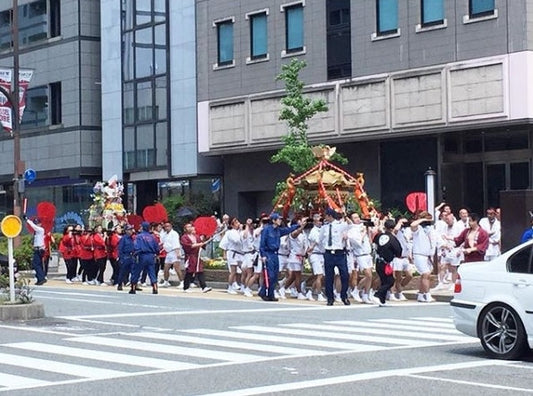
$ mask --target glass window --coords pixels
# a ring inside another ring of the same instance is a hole
[[[140,25],[144,24],[152,22],[151,21],[151,0],[136,0],[136,25]]]
[[[167,81],[166,77],[162,77],[155,79],[155,120],[165,120],[167,117]]]
[[[530,166],[529,162],[520,162],[516,163],[510,163],[510,190],[521,190],[530,188]]]
[[[155,51],[155,65],[154,74],[162,74],[166,73],[167,63],[166,65],[167,60],[166,33],[166,27],[163,23],[154,27]]]
[[[491,15],[494,13],[495,5],[494,0],[469,0],[469,14],[471,17],[475,17],[487,15]]]
[[[136,168],[146,168],[151,167],[155,165],[154,133],[154,127],[152,123],[148,125],[138,125],[136,133],[136,145],[137,143],[136,152]]]
[[[167,139],[168,133],[167,128],[167,124],[168,123],[165,122],[156,124],[156,166],[167,166]]]
[[[131,169],[135,168],[135,127],[128,127],[124,129],[123,145],[124,155],[124,165],[125,169]]]
[[[136,78],[146,77],[152,75],[154,71],[153,64],[153,50],[152,27],[148,27],[148,28],[137,30],[135,34],[135,74]]]
[[[531,246],[522,249],[516,253],[511,257],[509,259],[507,263],[507,268],[509,272],[516,273],[531,273],[530,263],[531,255]]]
[[[26,106],[22,117],[21,128],[26,129],[49,125],[48,100],[48,87],[46,86],[32,88],[26,91]]]
[[[50,27],[49,32],[51,37],[56,37],[61,34],[60,5],[60,0],[50,0],[50,6],[49,13],[50,17],[49,19]]]
[[[137,84],[136,98],[137,114],[137,121],[149,121],[153,119],[152,102],[152,91],[151,82],[142,82]]]
[[[46,0],[40,0],[24,6],[19,6],[19,35],[20,45],[25,45],[40,41],[48,38],[48,21]]]
[[[56,125],[61,124],[62,120],[62,99],[61,82],[50,83],[50,117],[51,125]]]
[[[421,4],[422,10],[422,20],[421,22],[423,26],[439,24],[442,24],[444,20],[444,7],[443,0],[422,0]]]
[[[11,47],[11,9],[6,11],[0,12],[0,51],[8,49]]]
[[[166,17],[166,1],[164,0],[154,0],[154,19],[155,23],[165,21]]]
[[[218,57],[217,61],[218,65],[225,65],[229,64],[233,62],[233,23],[230,19],[219,23],[217,23],[217,31],[218,53]]]
[[[397,0],[378,0],[376,4],[377,4],[377,33],[380,35],[393,33],[397,32],[398,28],[398,4]]]
[[[134,42],[133,40],[134,36],[134,32],[128,32],[123,35],[122,48],[122,60],[123,80],[130,80],[134,79],[134,50]]]
[[[134,113],[134,83],[125,83],[123,90],[123,124],[133,124],[135,120]]]
[[[286,38],[286,52],[290,52],[299,51],[303,50],[304,42],[303,8],[302,4],[298,4],[293,6],[287,7],[285,8]]]
[[[122,0],[122,9],[121,13],[122,17],[122,24],[123,30],[128,30],[132,29],[134,24],[133,22],[135,13],[134,10],[134,1],[132,0]]]
[[[267,53],[267,44],[268,40],[267,33],[267,16],[266,11],[265,13],[255,14],[250,16],[250,25],[251,47],[251,58],[254,59],[266,57]]]

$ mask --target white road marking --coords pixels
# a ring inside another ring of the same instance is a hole
[[[200,358],[205,358],[213,360],[217,360],[237,362],[247,362],[263,360],[266,358],[262,356],[240,353],[235,353],[194,348],[185,347],[167,344],[160,344],[128,340],[116,338],[113,339],[90,336],[84,337],[77,337],[67,340],[71,341],[86,343],[86,344],[101,345],[113,347],[130,349],[177,355],[182,355]]]
[[[470,386],[487,388],[494,389],[499,389],[509,391],[516,391],[529,393],[533,393],[533,389],[521,388],[515,387],[511,387],[507,385],[502,385],[483,383],[452,379],[435,377],[421,375],[411,374],[406,377],[428,380],[444,382],[458,384],[462,384]]]
[[[329,331],[336,335],[340,332],[354,333],[358,334],[350,338],[359,338],[359,334],[382,335],[391,337],[399,344],[404,342],[405,340],[408,345],[410,342],[409,338],[414,338],[418,340],[434,340],[457,341],[468,341],[472,340],[472,337],[463,336],[459,333],[455,335],[443,334],[438,334],[420,331],[407,331],[384,329],[379,328],[379,324],[370,329],[366,328],[328,325],[321,325],[302,323],[291,323],[289,324],[282,324],[279,326],[301,329],[302,334],[305,334],[308,330]],[[408,339],[403,339],[400,337],[407,337]]]
[[[413,324],[413,320],[391,319],[371,319],[368,321],[373,322],[381,323],[400,324],[407,324],[411,325]],[[435,328],[442,328],[455,329],[455,327],[453,323],[445,322],[447,323],[434,323],[424,322],[425,326]],[[413,319],[418,321],[418,318]]]
[[[67,363],[63,363],[50,360],[41,359],[28,357],[19,355],[15,355],[0,353],[0,363],[3,364],[34,369],[44,371],[64,374],[78,377],[96,379],[102,379],[119,377],[125,373],[122,371],[103,369],[96,367],[91,367]]]
[[[233,348],[272,353],[284,355],[315,356],[322,351],[299,348],[284,347],[270,344],[250,343],[235,341],[194,337],[181,334],[172,334],[158,333],[145,332],[141,333],[128,334],[129,336],[172,341],[177,341],[187,343],[216,346],[227,348]]]
[[[381,346],[375,345],[368,345],[356,344],[349,342],[343,342],[319,339],[314,339],[302,337],[295,337],[283,336],[272,334],[272,329],[270,329],[270,334],[262,334],[228,331],[209,329],[195,329],[191,330],[181,330],[184,332],[188,332],[196,334],[201,334],[211,336],[226,337],[240,339],[254,340],[262,342],[280,343],[311,346],[335,349],[365,352],[385,349]]]
[[[427,332],[433,332],[441,334],[448,334],[463,335],[458,330],[449,328],[444,328],[428,327],[423,324],[418,324],[417,322],[413,322],[412,325],[408,325],[388,323],[380,323],[377,325],[381,328],[387,328],[393,330],[395,329],[400,330],[407,330],[423,332],[424,334]],[[375,328],[377,326],[375,322],[372,323],[363,321],[354,321],[347,320],[343,321],[325,321],[324,323],[335,325],[347,326],[360,327]]]
[[[68,347],[59,345],[50,345],[39,343],[27,342],[1,345],[11,348],[54,354],[114,363],[159,369],[170,369],[181,370],[200,367],[200,365],[170,360],[158,359],[141,356],[133,356],[130,354],[122,354],[110,352],[94,350],[83,348]]]
[[[42,380],[33,379],[26,377],[8,374],[0,373],[0,386],[5,387],[10,387],[8,388],[23,386],[41,386],[51,384],[51,382]]]
[[[334,385],[378,379],[394,376],[404,376],[423,373],[464,369],[470,368],[483,367],[494,365],[508,366],[509,362],[497,360],[483,360],[481,361],[467,362],[450,364],[409,368],[378,371],[342,376],[307,381],[293,382],[253,388],[240,389],[236,389],[224,392],[213,393],[202,395],[205,396],[248,396],[279,392],[282,393],[287,393],[293,390],[299,390]]]

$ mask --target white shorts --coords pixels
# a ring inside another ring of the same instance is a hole
[[[243,259],[242,263],[241,268],[244,269],[252,268],[255,260],[258,254],[259,253],[246,253],[243,255]]]
[[[362,271],[369,268],[373,268],[373,265],[372,256],[369,254],[365,255],[357,256],[355,258],[357,262],[359,271]]]
[[[354,270],[356,266],[354,255],[350,252],[351,253],[348,253],[346,257],[347,261],[347,265],[348,273],[351,274]]]
[[[410,265],[409,260],[407,257],[400,257],[402,258],[395,257],[392,262],[391,264],[393,268],[394,271],[407,271],[410,269]]]
[[[288,256],[283,255],[278,255],[279,267],[280,272],[285,270],[287,269],[288,261]]]
[[[258,258],[257,265],[253,266],[254,274],[261,274],[263,266],[262,260]]]
[[[297,271],[301,272],[303,266],[301,262],[288,262],[286,268],[290,271]]]
[[[423,274],[430,273],[433,271],[433,267],[430,261],[428,256],[423,255],[413,254],[413,259],[415,267],[419,274]]]
[[[324,275],[324,258],[323,254],[313,253],[309,255],[309,261],[311,265],[312,269],[314,275]]]
[[[238,265],[238,266],[242,265],[242,264],[244,257],[242,254],[235,252],[231,251],[227,251],[227,258],[228,266],[233,266]]]
[[[166,264],[172,264],[181,261],[179,257],[178,256],[178,252],[175,250],[171,250],[173,251],[167,252],[164,262]]]

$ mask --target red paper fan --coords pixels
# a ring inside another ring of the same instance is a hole
[[[215,232],[217,228],[217,223],[215,218],[208,216],[203,216],[197,218],[193,223],[196,230],[196,234],[200,237],[202,235],[209,239]]]
[[[423,211],[427,210],[427,202],[426,193],[422,192],[413,192],[408,194],[406,198],[406,205],[410,212],[414,214],[419,211]]]
[[[140,228],[141,224],[143,221],[143,217],[140,216],[135,214],[129,214],[128,216],[127,214],[127,219],[128,223],[134,227],[135,231],[138,231]]]
[[[165,207],[161,203],[157,203],[153,205],[146,206],[143,211],[143,219],[151,223],[160,223],[168,219],[167,213]]]
[[[46,202],[41,202],[37,205],[36,209],[37,213],[37,217],[41,220],[42,225],[46,233],[52,231],[54,224],[56,211],[56,207],[53,203],[44,201]]]

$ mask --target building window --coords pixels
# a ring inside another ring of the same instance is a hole
[[[26,104],[21,123],[21,131],[30,129],[52,125],[56,125],[61,124],[61,82],[56,82],[49,85],[31,88],[26,91]]]
[[[443,0],[421,0],[421,13],[422,19],[421,24],[423,27],[426,26],[439,25],[444,23],[444,7]]]
[[[327,76],[328,80],[351,77],[352,70],[351,65],[351,13],[350,0],[327,0],[326,5],[327,29]]]
[[[469,14],[470,18],[473,18],[493,15],[495,10],[495,4],[494,0],[469,0]]]
[[[304,3],[297,3],[297,4],[286,6],[282,6],[282,9],[285,13],[285,35],[286,39],[285,50],[286,53],[291,53],[304,51],[304,32],[303,9]]]
[[[253,60],[266,58],[268,50],[268,41],[267,18],[267,11],[255,14],[249,16],[250,22],[250,58]]]
[[[234,55],[233,34],[233,20],[224,20],[216,23],[217,35],[217,66],[224,66],[233,64]]]
[[[168,25],[166,18],[167,12],[165,0],[123,0],[121,13],[122,17],[122,73],[123,145],[123,160],[124,169],[130,171],[139,171],[167,166],[168,108],[167,38]]]
[[[377,0],[376,4],[377,10],[377,35],[383,35],[394,34],[398,32],[398,4],[397,0]]]
[[[18,7],[19,20],[18,24],[19,32],[19,42],[21,46],[28,45],[45,40],[52,37],[60,36],[60,0],[38,0]]]

